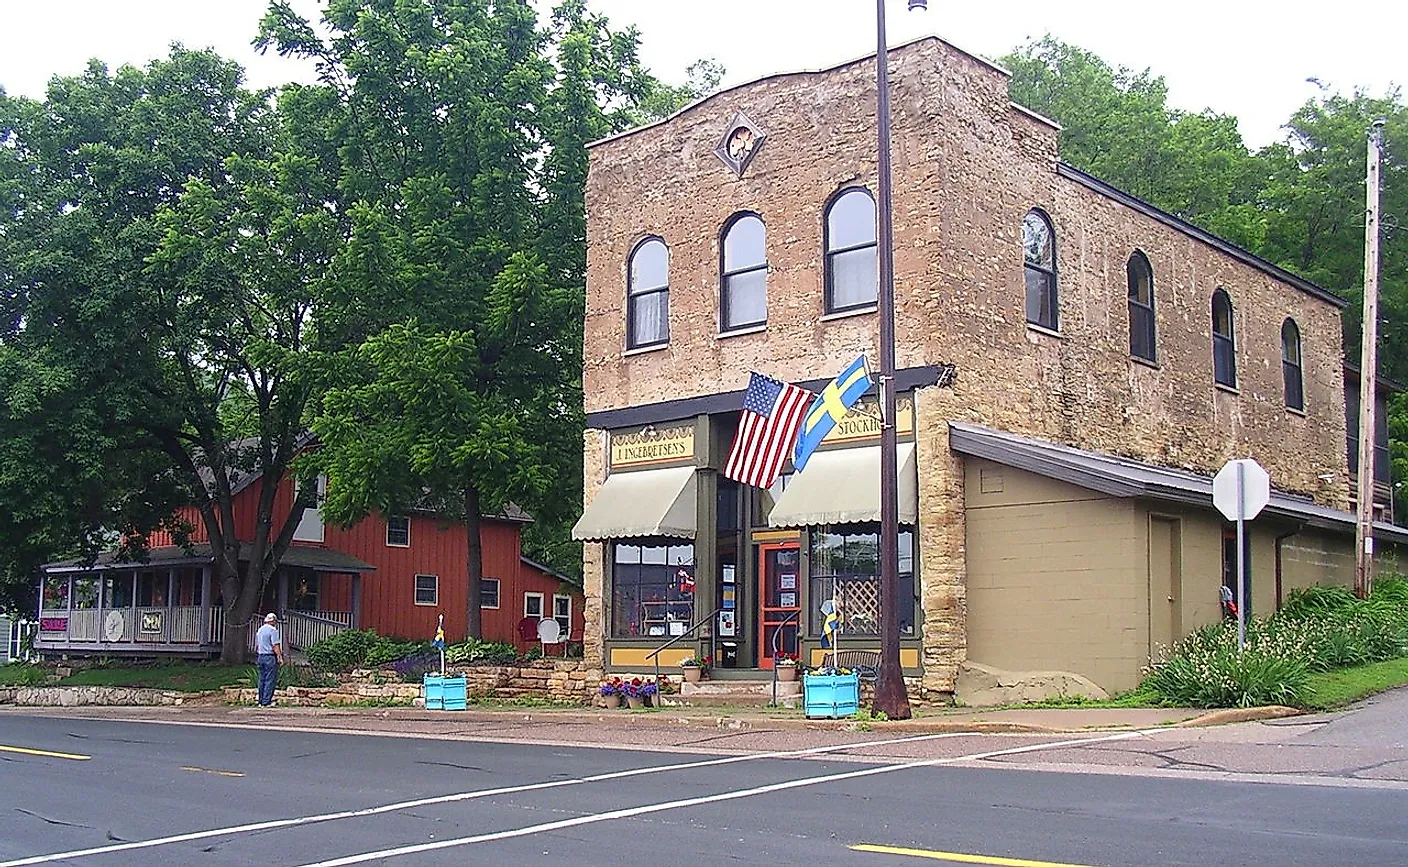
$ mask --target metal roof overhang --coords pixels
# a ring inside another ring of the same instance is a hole
[[[1116,497],[1149,499],[1212,508],[1212,478],[1187,471],[1159,467],[1123,458],[1100,454],[966,423],[949,422],[950,447],[957,453],[985,459]],[[1275,491],[1263,513],[1316,528],[1352,534],[1356,523],[1356,515],[1320,505],[1308,498]],[[1375,538],[1408,544],[1408,529],[1384,522],[1374,522]]]

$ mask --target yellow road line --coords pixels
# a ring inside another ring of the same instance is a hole
[[[0,752],[6,752],[33,756],[57,758],[79,761],[91,760],[91,756],[78,754],[32,749],[5,745],[0,745]]]
[[[986,865],[993,867],[1090,867],[1090,865],[1080,865],[1056,862],[1010,858],[976,854],[956,853],[919,849],[868,844],[851,845],[850,849],[857,851],[906,856],[958,863]]]
[[[203,768],[196,766],[183,766],[179,769],[186,771],[208,773],[228,777],[245,777],[244,773],[223,770]]]

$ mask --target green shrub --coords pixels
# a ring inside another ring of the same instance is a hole
[[[1408,608],[1408,580],[1396,573],[1389,573],[1375,580],[1370,598],[1374,600],[1380,600],[1403,607]]]
[[[1345,609],[1359,602],[1351,590],[1343,587],[1312,586],[1308,588],[1292,590],[1288,595],[1280,610],[1281,614],[1294,617],[1319,615]]]
[[[518,660],[517,649],[511,644],[500,642],[485,642],[469,637],[464,642],[446,647],[446,662],[452,664],[480,663],[485,664],[509,664]]]
[[[0,685],[13,686],[36,686],[44,684],[46,680],[46,672],[41,666],[19,663],[0,666]]]
[[[373,630],[345,630],[318,641],[311,645],[307,650],[308,659],[315,666],[321,669],[331,671],[346,671],[364,665],[369,653],[380,639]]]
[[[1310,668],[1284,632],[1279,638],[1249,629],[1246,649],[1238,651],[1236,625],[1217,623],[1199,629],[1174,645],[1167,658],[1153,665],[1140,688],[1149,691],[1168,704],[1193,707],[1247,707],[1270,704],[1299,705],[1306,699]]]
[[[406,641],[390,638],[381,637],[368,651],[362,664],[368,667],[377,667],[398,661],[410,657],[426,653],[434,648],[427,642]]]

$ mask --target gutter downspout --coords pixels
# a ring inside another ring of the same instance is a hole
[[[1306,524],[1300,523],[1291,530],[1276,536],[1274,542],[1275,567],[1274,572],[1275,594],[1275,609],[1280,610],[1283,599],[1282,572],[1283,557],[1282,552],[1282,541],[1297,535],[1304,531]]]

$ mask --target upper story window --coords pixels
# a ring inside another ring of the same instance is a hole
[[[755,214],[747,213],[734,217],[724,228],[721,257],[720,331],[724,332],[763,325],[767,319],[766,281],[767,277],[767,265],[765,247],[766,230],[763,221]]]
[[[385,545],[392,547],[410,547],[410,517],[392,515],[387,517],[386,538]]]
[[[1285,402],[1288,408],[1296,410],[1304,410],[1303,378],[1300,334],[1298,326],[1293,319],[1288,318],[1284,321],[1281,331],[1282,357]]]
[[[1033,209],[1023,218],[1022,229],[1026,299],[1026,318],[1028,322],[1053,331],[1059,329],[1059,310],[1055,253],[1054,231],[1048,217],[1039,210]]]
[[[1136,251],[1127,262],[1130,345],[1131,356],[1152,362],[1156,360],[1156,323],[1154,307],[1153,276],[1151,267],[1146,256],[1142,252]]]
[[[1221,287],[1213,293],[1211,309],[1212,317],[1212,340],[1215,382],[1234,389],[1237,384],[1234,326],[1233,319],[1233,309],[1229,296]]]
[[[861,188],[851,188],[841,192],[827,208],[825,227],[825,311],[830,313],[875,307],[878,296],[876,205],[869,192]]]
[[[668,317],[669,309],[668,271],[669,251],[662,239],[653,237],[640,242],[629,257],[627,348],[632,349],[665,344],[669,339]]]

